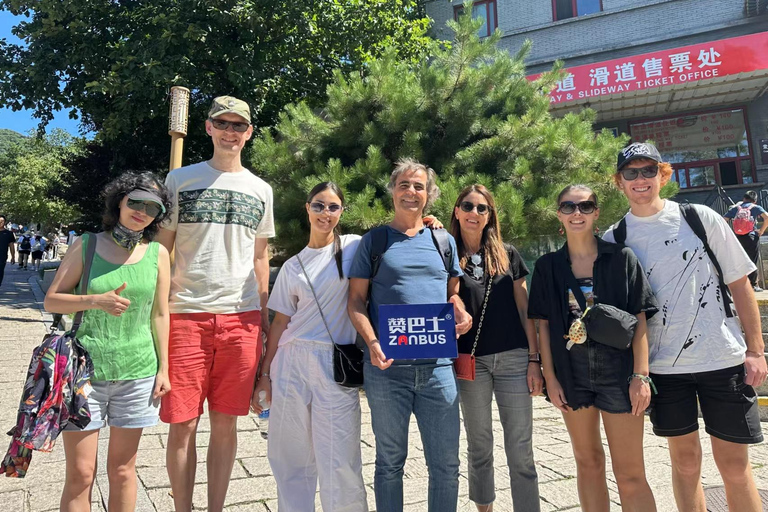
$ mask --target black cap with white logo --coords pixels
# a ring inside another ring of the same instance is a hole
[[[657,162],[661,162],[662,158],[657,148],[652,143],[641,143],[632,143],[621,150],[618,155],[617,166],[617,170],[621,170],[628,163],[633,160],[642,159],[649,159]]]

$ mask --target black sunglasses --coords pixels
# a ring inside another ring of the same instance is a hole
[[[462,201],[459,206],[462,211],[467,213],[472,212],[475,208],[478,214],[485,215],[489,213],[491,209],[490,205],[484,204],[479,204],[475,205],[475,204],[469,201]]]
[[[645,167],[639,168],[625,168],[620,171],[624,179],[628,181],[632,181],[638,178],[638,177],[641,172],[644,177],[649,179],[655,177],[658,173],[658,165],[650,165]]]
[[[597,208],[597,204],[593,201],[584,201],[577,203],[570,201],[565,201],[560,203],[558,210],[559,211],[564,214],[567,215],[573,214],[577,208],[583,214],[590,214],[594,212]]]
[[[242,133],[246,131],[251,124],[244,122],[234,122],[222,120],[214,119],[210,120],[214,128],[224,131],[231,126],[235,132]]]
[[[334,203],[327,205],[321,202],[311,202],[310,205],[310,209],[313,213],[320,214],[324,212],[327,209],[330,214],[333,215],[339,214],[343,209],[341,205]]]
[[[153,218],[157,218],[162,211],[162,207],[158,204],[150,201],[137,200],[128,198],[127,205],[132,210],[141,212],[142,211],[146,212],[147,215]]]

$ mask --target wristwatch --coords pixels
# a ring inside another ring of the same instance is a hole
[[[540,353],[529,353],[528,356],[528,362],[531,363],[536,363],[541,364],[541,357]]]

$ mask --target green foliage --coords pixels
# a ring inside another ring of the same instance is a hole
[[[76,154],[80,150],[78,142],[61,130],[55,130],[45,137],[29,137],[22,142],[9,148],[4,154],[0,155],[0,210],[13,221],[26,224],[33,222],[50,226],[70,222],[78,216],[77,210],[67,202],[56,196],[60,191],[69,187],[67,170],[62,163],[64,159]]]
[[[626,201],[611,183],[617,153],[627,138],[614,138],[607,130],[595,135],[592,126],[596,115],[590,110],[560,118],[550,117],[548,93],[559,78],[559,65],[535,81],[527,80],[523,61],[531,45],[527,43],[513,56],[497,48],[499,33],[481,40],[477,35],[480,22],[463,15],[457,22],[448,22],[456,34],[451,47],[434,47],[428,59],[418,62],[402,61],[393,49],[369,62],[365,74],[344,75],[336,73],[321,110],[304,101],[288,106],[280,115],[274,131],[263,130],[251,149],[254,167],[274,186],[279,246],[289,253],[297,251],[306,241],[306,220],[301,206],[310,187],[322,180],[334,180],[346,191],[349,208],[340,221],[347,232],[362,232],[389,219],[391,204],[385,187],[394,162],[401,157],[413,157],[435,168],[440,178],[441,196],[432,210],[447,225],[458,192],[465,186],[479,181],[494,191],[499,204],[503,234],[506,240],[525,240],[556,232],[556,195],[568,183],[592,184],[601,199],[601,225],[605,226],[626,211]]]
[[[387,48],[395,48],[400,60],[417,59],[431,40],[426,36],[429,21],[416,0],[294,0],[134,0],[117,2],[109,0],[0,0],[0,8],[29,18],[13,28],[13,33],[25,41],[23,46],[0,41],[0,101],[9,108],[32,108],[44,124],[60,109],[69,109],[74,118],[80,111],[85,129],[102,132],[110,141],[125,136],[145,137],[145,143],[153,140],[144,130],[159,124],[159,134],[167,129],[167,95],[170,85],[186,86],[192,90],[192,123],[202,121],[213,96],[230,93],[260,108],[257,125],[268,126],[284,104],[302,97],[310,101],[321,99],[337,68],[346,74],[359,69]]]
[[[26,137],[23,135],[15,131],[7,129],[0,129],[0,154],[4,153],[11,147],[24,141]]]

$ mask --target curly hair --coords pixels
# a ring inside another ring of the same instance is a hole
[[[130,171],[124,173],[114,180],[107,184],[101,194],[106,204],[102,218],[102,228],[106,231],[111,231],[118,223],[120,215],[120,205],[123,198],[133,190],[140,189],[154,192],[161,198],[165,210],[146,227],[143,232],[143,240],[148,241],[153,240],[162,224],[169,218],[172,206],[171,193],[159,179],[152,172],[136,172]]]

